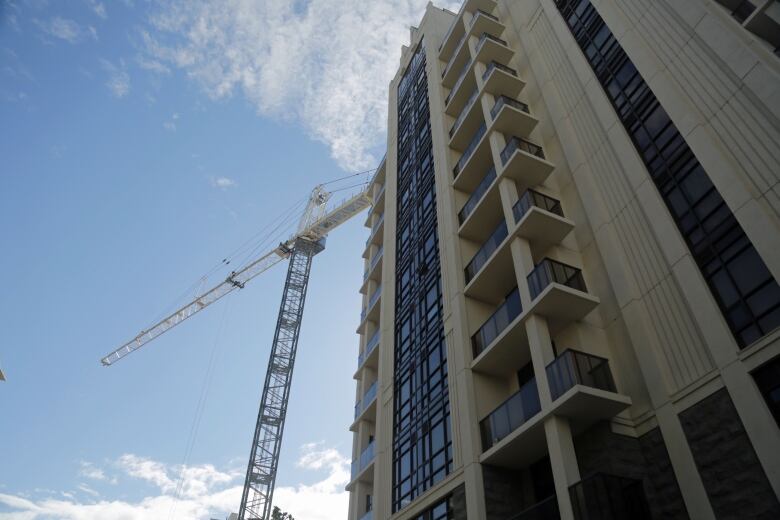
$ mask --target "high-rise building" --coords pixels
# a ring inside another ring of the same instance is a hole
[[[772,1],[643,0],[467,0],[457,14],[428,5],[418,28],[414,27],[389,90],[387,155],[373,182],[374,205],[369,215],[358,364],[349,519],[353,520],[666,519],[780,518],[780,123],[780,3]]]

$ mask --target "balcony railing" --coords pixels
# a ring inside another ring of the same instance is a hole
[[[496,250],[507,236],[508,232],[506,222],[502,220],[490,236],[475,254],[465,269],[465,275],[467,285],[482,268],[490,257]]]
[[[579,384],[612,392],[616,391],[615,384],[608,363],[607,359],[571,349],[567,349],[550,364],[546,368],[551,394],[553,402],[575,385]]]
[[[509,518],[508,520],[559,520],[560,518],[558,504],[556,495],[552,495],[530,507],[518,514]]]
[[[497,98],[495,103],[491,111],[491,118],[495,120],[496,117],[500,111],[504,106],[510,106],[530,115],[530,110],[527,104],[524,103],[504,95],[502,95]]]
[[[458,214],[459,223],[462,224],[474,210],[485,193],[494,181],[496,178],[496,171],[494,166],[491,166],[482,180],[472,193]]]
[[[533,270],[527,277],[530,293],[532,299],[536,298],[546,287],[552,283],[558,283],[583,292],[588,292],[580,269],[546,258],[545,257]]]
[[[377,249],[377,250],[371,260],[370,265],[370,270],[374,268],[383,254],[383,245]]]
[[[502,164],[506,165],[509,160],[515,151],[519,150],[543,159],[545,159],[545,155],[542,147],[522,138],[515,136],[510,139],[501,153]]]
[[[484,43],[488,39],[505,46],[508,46],[508,43],[504,40],[493,35],[485,32],[483,32],[478,41],[476,48],[476,52],[478,53]]]
[[[500,70],[505,72],[513,76],[517,77],[517,72],[513,69],[505,65],[499,63],[495,61],[491,61],[487,66],[485,73],[484,71],[482,78],[486,82],[491,73],[495,70]]]
[[[367,245],[371,242],[375,235],[377,231],[383,222],[385,217],[383,213],[372,226],[371,232],[366,242],[366,246]]]
[[[519,222],[528,211],[534,206],[545,210],[564,218],[561,206],[560,201],[551,197],[542,194],[532,189],[528,189],[513,206],[513,213],[515,222]]]
[[[365,347],[363,352],[359,354],[358,361],[358,367],[362,366],[362,365],[365,360],[378,345],[381,338],[380,330],[377,330],[373,335],[368,341]]]
[[[472,63],[472,59],[469,59],[461,71],[455,84],[448,95],[445,100],[445,106],[447,106],[452,97],[459,87],[464,78]]]
[[[486,132],[486,124],[483,122],[475,134],[464,152],[453,169],[453,173],[456,178],[458,175],[468,161],[479,143]]]
[[[368,304],[361,312],[361,322],[365,319],[368,312],[373,306],[380,297],[381,293],[382,286],[380,284],[369,299]]]
[[[472,337],[472,341],[473,357],[475,358],[500,335],[503,331],[522,311],[522,307],[519,295],[518,289],[516,288],[506,296],[505,300],[493,314]]]
[[[603,473],[596,473],[571,486],[569,490],[575,520],[589,520],[593,519],[610,520],[630,519],[635,520],[650,520],[651,516],[645,495],[642,481]]]
[[[469,33],[467,30],[461,37],[456,44],[453,53],[445,67],[441,75],[442,78],[444,78],[449,70],[450,70],[460,50],[460,48],[464,43]]]
[[[357,460],[353,460],[351,466],[351,478],[354,480],[359,473],[363,470],[373,461],[375,454],[375,441],[371,441]]]
[[[466,103],[458,116],[449,131],[449,137],[451,138],[469,111],[477,97],[479,93],[479,89],[475,88],[473,92]]]
[[[371,403],[377,395],[377,381],[375,381],[364,394],[361,400],[356,403],[355,408],[355,418],[357,418]]]
[[[480,427],[483,451],[486,451],[541,411],[541,406],[535,377],[520,387],[520,390],[510,397],[480,422]]]

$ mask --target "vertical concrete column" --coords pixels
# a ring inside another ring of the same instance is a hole
[[[567,419],[552,415],[544,424],[550,460],[555,486],[561,520],[574,520],[573,510],[569,493],[569,486],[579,481],[580,477],[570,426]]]

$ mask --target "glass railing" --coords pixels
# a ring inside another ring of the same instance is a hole
[[[378,248],[378,249],[375,253],[370,263],[370,270],[374,268],[382,256],[383,254],[383,245]]]
[[[467,285],[482,268],[490,257],[504,240],[508,236],[506,222],[502,220],[490,236],[475,254],[465,269],[465,275]]]
[[[482,33],[477,44],[476,49],[477,53],[488,39],[505,46],[508,46],[508,43],[504,40],[492,35],[488,33]]]
[[[450,59],[446,65],[442,73],[442,78],[444,78],[449,70],[450,70],[454,62],[460,51],[461,46],[464,44],[469,33],[465,32],[456,44],[452,55]]]
[[[381,225],[384,221],[384,214],[381,214],[377,220],[372,226],[371,235],[369,238],[369,241],[377,231]]]
[[[506,296],[505,300],[493,314],[472,337],[473,358],[478,357],[481,352],[494,341],[513,320],[519,316],[522,311],[522,307],[518,290],[516,287]]]
[[[495,119],[501,109],[505,106],[510,106],[528,114],[530,114],[530,110],[527,104],[514,99],[507,96],[502,95],[497,98],[493,107],[491,110],[491,118]]]
[[[364,394],[362,399],[356,403],[355,408],[355,418],[357,418],[371,403],[377,395],[377,381],[375,381]]]
[[[603,473],[596,473],[569,487],[569,491],[575,520],[603,519],[608,520],[616,519],[650,520],[651,516],[646,498],[642,481]]]
[[[532,299],[536,298],[546,287],[552,283],[558,283],[586,293],[587,289],[580,269],[546,258],[545,257],[533,270],[527,277],[530,293]]]
[[[542,147],[520,137],[514,136],[507,143],[504,149],[501,153],[502,164],[506,165],[510,158],[511,158],[515,151],[519,150],[543,159],[545,159],[545,155]]]
[[[486,451],[518,428],[541,410],[539,395],[535,378],[534,377],[521,387],[519,391],[510,397],[480,422],[483,451]]]
[[[556,495],[552,495],[524,510],[520,513],[507,519],[509,520],[559,520],[560,518],[558,504]]]
[[[496,178],[496,171],[494,166],[491,166],[482,180],[472,193],[469,198],[459,212],[458,217],[460,225],[462,224],[474,210],[485,193],[495,180]]]
[[[607,359],[571,349],[567,349],[550,364],[546,368],[552,399],[554,401],[575,385],[579,384],[612,392],[616,391],[615,384],[608,363]]]
[[[472,155],[477,146],[486,132],[486,124],[483,122],[476,132],[472,139],[453,169],[453,173],[456,178]]]
[[[373,510],[368,510],[361,518],[360,516],[360,520],[373,520]]]
[[[375,441],[371,441],[366,448],[361,454],[358,459],[352,461],[351,466],[351,479],[354,480],[360,472],[366,468],[373,460],[375,456]]]
[[[513,213],[515,222],[519,222],[530,209],[535,206],[562,217],[564,216],[561,206],[560,201],[540,193],[529,188],[518,200],[513,207]]]
[[[378,345],[381,337],[379,329],[373,335],[368,341],[363,351],[359,354],[358,361],[358,368],[362,365],[365,360]]]
[[[477,97],[479,93],[479,89],[475,88],[473,92],[466,103],[458,116],[449,131],[449,137],[451,138],[469,111]]]
[[[375,441],[371,441],[366,448],[360,455],[360,471],[366,468],[374,458],[375,454]]]
[[[372,308],[373,306],[379,298],[381,294],[381,290],[382,288],[381,284],[380,284],[372,295],[370,299],[369,300],[368,309]]]
[[[381,283],[374,292],[369,299],[367,306],[361,311],[361,322],[365,320],[368,312],[374,305],[379,298],[381,294],[381,290],[382,286],[381,287]]]
[[[452,97],[458,89],[461,83],[464,79],[472,63],[473,62],[469,59],[465,65],[453,87],[448,95],[445,100],[445,106],[448,105]]]
[[[491,73],[495,70],[500,70],[517,77],[517,72],[513,69],[507,66],[494,61],[491,61],[487,66],[485,73],[484,71],[482,78],[486,82]]]

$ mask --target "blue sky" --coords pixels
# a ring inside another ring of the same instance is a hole
[[[0,518],[208,518],[236,510],[285,272],[284,263],[110,369],[97,361],[150,323],[207,270],[322,181],[374,166],[383,153],[387,85],[397,66],[401,44],[408,42],[408,25],[418,21],[426,3],[420,0],[272,2],[205,0],[180,1],[0,1],[0,257],[0,364],[9,380],[0,384]],[[304,519],[343,517],[353,403],[362,268],[361,254],[367,234],[363,214],[333,233],[314,263],[277,483],[279,504]],[[175,491],[181,475],[184,489]]]

